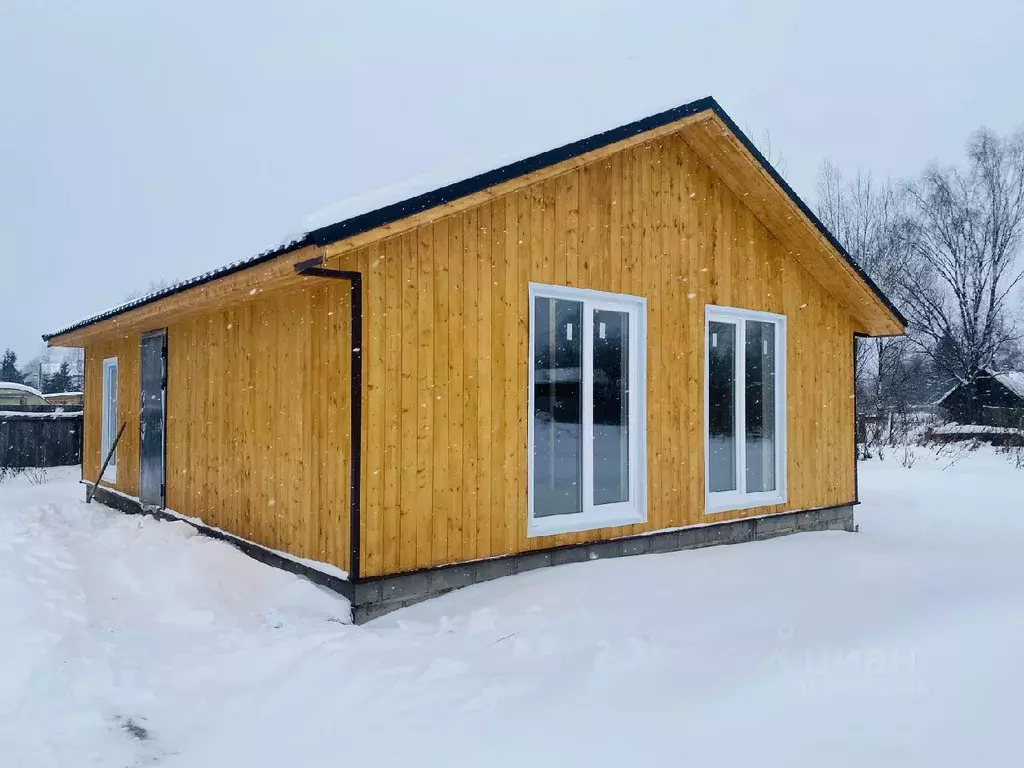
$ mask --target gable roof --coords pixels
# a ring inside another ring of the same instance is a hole
[[[1024,401],[1024,371],[996,371],[990,368],[984,368],[983,373],[1004,387],[1016,397]],[[940,406],[943,402],[967,383],[966,381],[961,381],[940,397],[934,404]]]
[[[719,174],[728,175],[737,169],[715,162],[727,155],[716,146],[721,140],[716,133],[735,139],[784,196],[793,204],[851,272],[890,319],[886,326],[890,333],[902,333],[907,323],[903,316],[814,213],[713,98],[706,97],[457,182],[314,229],[282,245],[151,293],[49,334],[42,335],[47,342],[183,292],[309,247],[321,247],[359,236],[502,185],[635,137],[639,137],[706,112],[716,118],[724,129],[705,134],[698,132],[683,134],[701,156]],[[769,222],[763,222],[770,230],[775,231]]]

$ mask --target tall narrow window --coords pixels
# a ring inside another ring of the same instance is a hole
[[[118,426],[117,422],[118,414],[117,405],[118,363],[116,357],[104,359],[103,364],[103,378],[101,416],[101,451],[100,460],[101,464],[109,452],[117,434]],[[117,453],[115,449],[101,479],[111,482],[116,482],[116,473]]]
[[[706,353],[706,462],[707,512],[714,512],[783,503],[786,499],[785,476],[785,316],[709,306],[707,310]]]
[[[529,458],[530,482],[528,535],[536,536],[642,522],[646,519],[644,491],[644,387],[645,302],[643,298],[563,287],[530,284],[530,389]]]

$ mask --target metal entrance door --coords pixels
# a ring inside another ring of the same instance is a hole
[[[165,426],[167,369],[166,340],[166,331],[162,330],[142,335],[140,350],[140,389],[141,397],[140,420],[140,500],[144,507],[163,508],[165,503]]]

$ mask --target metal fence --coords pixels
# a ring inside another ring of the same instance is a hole
[[[82,448],[83,416],[82,411],[50,410],[40,410],[42,406],[34,408],[19,408],[7,406],[0,413],[0,468],[49,467],[81,463]]]

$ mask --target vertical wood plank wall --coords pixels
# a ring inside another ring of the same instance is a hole
[[[171,325],[168,336],[167,506],[258,543],[347,569],[349,565],[350,299],[348,283],[322,279],[303,288],[275,292],[245,304]]]
[[[360,270],[366,277],[364,456],[361,543],[362,575],[369,576],[706,522],[854,501],[852,321],[840,304],[794,259],[678,135],[626,151],[412,231],[333,258],[327,266]],[[632,294],[647,297],[648,519],[647,524],[531,539],[526,537],[527,479],[528,283],[532,281]],[[704,515],[703,415],[704,315],[706,303],[783,313],[788,317],[788,505]]]
[[[166,507],[266,546],[345,568],[349,568],[350,296],[346,281],[321,280],[296,289],[271,293],[228,309],[172,324],[168,329],[168,354]],[[119,410],[128,423],[119,453],[117,489],[138,496],[139,334],[87,348],[85,465],[87,476],[95,477],[99,462],[99,400],[102,389],[101,359],[117,352],[121,361],[119,384]]]
[[[126,426],[117,450],[116,483],[100,482],[105,486],[114,488],[136,497],[139,491],[139,409],[140,401],[139,352],[140,334],[130,334],[119,338],[98,342],[87,347],[85,351],[84,391],[83,478],[91,482],[96,480],[102,463],[101,448],[102,422],[103,360],[115,356],[118,361],[118,425],[125,421]]]

